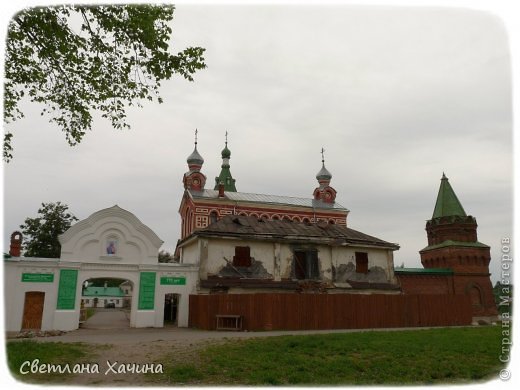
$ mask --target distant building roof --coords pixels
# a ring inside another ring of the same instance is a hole
[[[336,245],[340,246],[345,244],[377,246],[397,250],[400,246],[346,227],[341,225],[324,223],[310,224],[281,220],[264,220],[249,216],[227,216],[203,229],[195,231],[191,236],[232,236],[240,238],[271,240],[301,241]]]
[[[225,192],[225,198],[234,201],[270,204],[307,207],[318,209],[326,209],[347,211],[349,210],[336,202],[334,203],[328,203],[310,198],[304,198],[284,196],[237,192]],[[223,199],[218,197],[218,191],[216,190],[205,189],[201,191],[188,190],[193,198],[204,199]]]
[[[124,297],[124,294],[122,290],[118,287],[88,287],[83,290],[82,296],[87,296],[112,297]]]

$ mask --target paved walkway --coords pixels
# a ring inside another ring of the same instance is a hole
[[[82,324],[82,328],[87,329],[125,329],[130,327],[128,315],[127,313],[121,310],[115,309],[108,309],[102,310],[98,309],[89,319]]]

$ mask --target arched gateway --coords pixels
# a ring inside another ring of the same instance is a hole
[[[176,321],[179,327],[188,327],[189,294],[195,292],[198,268],[195,264],[158,263],[158,251],[163,242],[157,235],[134,215],[116,205],[97,212],[74,225],[60,237],[61,255],[59,259],[12,257],[5,260],[6,326],[8,331],[18,331],[25,328],[34,328],[44,330],[73,330],[79,327],[81,297],[83,284],[86,280],[98,278],[114,278],[128,280],[133,286],[133,294],[131,302],[130,327],[164,327],[165,300],[172,296],[176,296]]]

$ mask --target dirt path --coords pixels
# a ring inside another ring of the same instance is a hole
[[[179,364],[193,363],[198,361],[200,351],[208,346],[227,342],[229,338],[225,337],[201,338],[182,338],[175,340],[138,341],[134,337],[133,342],[120,342],[112,344],[89,343],[93,357],[87,360],[88,363],[97,363],[99,367],[99,373],[91,374],[80,374],[65,379],[62,383],[81,386],[95,385],[112,386],[165,386],[164,377],[158,374],[155,379],[153,374],[144,375],[141,373],[128,373],[124,374],[114,373],[109,367],[117,367],[121,364],[137,364],[146,365],[155,364],[156,368],[161,363],[164,367]]]
[[[89,363],[97,363],[99,366],[99,373],[93,374],[79,374],[66,379],[63,383],[73,384],[78,386],[89,385],[118,386],[142,386],[165,385],[160,374],[154,381],[154,374],[130,373],[120,374],[109,370],[110,365],[117,367],[121,364],[135,364],[148,365],[152,363],[158,365],[159,363],[166,364],[164,360],[166,356],[172,357],[168,363],[175,362],[197,361],[197,352],[208,344],[208,342],[201,342],[187,348],[184,344],[173,341],[166,342],[160,341],[154,342],[141,342],[133,344],[99,345],[92,346],[97,356],[93,359],[88,360]]]

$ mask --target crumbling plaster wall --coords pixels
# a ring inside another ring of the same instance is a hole
[[[334,281],[342,283],[351,280],[382,283],[395,283],[395,277],[393,271],[393,253],[391,250],[379,248],[355,247],[338,247],[333,249],[333,254],[332,263],[334,270]],[[355,252],[364,252],[368,254],[368,274],[356,273],[356,261]]]
[[[232,264],[235,253],[235,246],[250,246],[250,254],[254,266],[258,271],[256,276],[260,278],[272,277],[275,269],[274,260],[274,253],[275,247],[274,243],[231,239],[207,239],[207,240],[207,259],[201,258],[201,266],[200,270],[201,278],[207,278],[208,275],[218,275],[222,272],[229,276],[225,269],[229,268],[228,262]],[[250,277],[255,277],[255,273],[247,276]]]
[[[348,280],[395,283],[396,279],[393,273],[393,252],[387,249],[364,247],[352,247],[302,244],[298,245],[274,242],[261,242],[249,240],[203,238],[185,246],[182,251],[182,262],[196,264],[200,261],[199,275],[201,279],[207,279],[208,275],[223,275],[230,276],[229,271],[230,265],[224,260],[224,256],[231,263],[237,246],[249,246],[253,265],[254,275],[246,275],[250,277],[267,278],[277,281],[284,279],[293,279],[294,250],[316,249],[318,253],[320,276],[323,281],[338,282],[344,282]],[[360,274],[355,272],[355,251],[368,253],[368,274]]]

